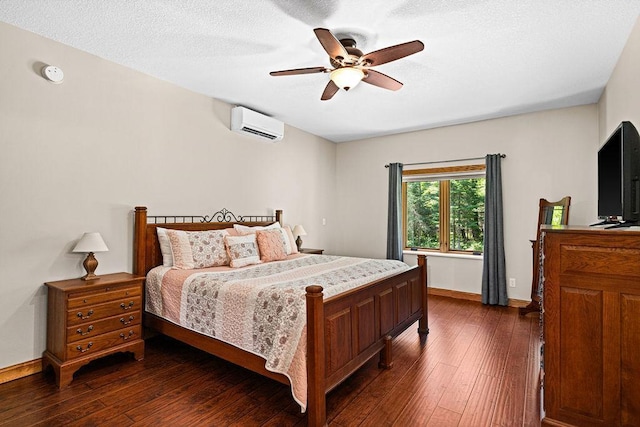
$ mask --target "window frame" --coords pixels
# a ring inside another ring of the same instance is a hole
[[[407,170],[403,170],[402,175],[402,220],[403,246],[404,250],[416,250],[432,252],[460,254],[477,254],[479,251],[463,250],[452,250],[450,247],[450,192],[451,188],[450,181],[455,179],[476,178],[486,178],[486,167],[483,163],[482,164],[469,165]],[[439,248],[414,248],[407,245],[407,225],[408,221],[407,196],[407,183],[414,181],[439,181]]]

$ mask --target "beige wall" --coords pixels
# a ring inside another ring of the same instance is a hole
[[[509,288],[509,298],[529,299],[532,269],[532,253],[529,239],[535,239],[539,198],[558,200],[567,195],[573,197],[569,220],[574,224],[587,224],[596,221],[596,157],[598,126],[596,104],[585,106],[527,114],[461,125],[340,144],[338,148],[337,165],[338,203],[341,213],[338,247],[348,254],[377,257],[384,257],[386,252],[387,169],[383,166],[390,162],[412,163],[483,156],[488,153],[503,153],[508,156],[502,161],[505,243],[507,276],[516,279],[516,288]],[[478,258],[428,257],[429,286],[477,293],[481,292],[482,261]],[[411,263],[415,263],[415,256],[408,255],[404,258]]]
[[[603,94],[598,104],[599,114],[599,144],[601,145],[622,121],[631,121],[640,132],[640,18],[633,29]]]
[[[331,253],[384,257],[386,245],[387,163],[397,161],[405,163],[480,156],[499,151],[508,154],[503,163],[507,276],[517,278],[517,288],[508,290],[511,298],[528,299],[531,276],[531,252],[529,240],[534,238],[538,198],[556,199],[572,195],[571,223],[584,224],[594,221],[596,213],[596,148],[623,119],[640,125],[640,102],[638,76],[640,72],[640,26],[636,25],[599,104],[536,113],[337,145],[287,126],[285,139],[277,144],[264,143],[228,131],[230,106],[10,26],[0,22],[0,57],[2,72],[0,88],[0,368],[39,358],[45,346],[46,294],[42,282],[81,276],[83,255],[69,252],[84,231],[101,231],[111,251],[98,254],[100,273],[132,270],[132,206],[145,204],[155,213],[208,213],[223,206],[239,213],[268,213],[277,208],[284,209],[286,223],[303,223],[308,233],[304,245],[326,248]],[[480,293],[481,263],[478,259],[429,258],[430,286]],[[42,63],[58,65],[65,71],[65,84],[53,86],[38,75]]]
[[[132,208],[137,205],[147,205],[151,213],[210,214],[224,207],[240,214],[270,214],[275,208],[284,209],[285,223],[303,223],[308,234],[305,245],[331,249],[330,230],[337,221],[334,208],[336,144],[287,126],[284,141],[274,144],[229,132],[230,105],[211,99],[0,22],[0,148],[0,368],[39,358],[45,346],[46,292],[42,282],[81,276],[83,255],[69,252],[84,231],[100,231],[110,250],[96,255],[100,263],[97,274],[132,270]],[[59,66],[66,73],[62,85],[51,84],[38,75],[42,62]],[[327,218],[327,226],[322,228],[322,218]]]
[[[640,18],[635,26],[598,104],[529,114],[481,122],[348,143],[338,145],[338,202],[344,215],[340,223],[338,248],[347,253],[371,256],[384,256],[386,245],[386,198],[387,176],[384,164],[397,161],[405,163],[482,156],[487,153],[503,152],[509,156],[503,161],[505,220],[505,245],[508,277],[516,278],[517,288],[508,290],[511,298],[528,299],[531,279],[531,250],[528,240],[535,237],[537,202],[540,197],[556,200],[566,195],[572,195],[570,222],[575,225],[595,222],[597,211],[597,149],[623,120],[629,120],[640,130]],[[429,257],[429,286],[480,293],[482,264],[478,259]],[[415,256],[404,257],[409,263],[415,262]]]

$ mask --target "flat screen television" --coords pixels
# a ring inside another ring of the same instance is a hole
[[[613,224],[620,227],[635,225],[640,221],[640,137],[632,122],[624,121],[616,129],[599,150],[598,155],[598,215],[603,221],[598,224]]]

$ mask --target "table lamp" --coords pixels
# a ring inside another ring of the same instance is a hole
[[[307,234],[302,225],[297,225],[293,228],[292,233],[297,236],[296,240],[296,244],[298,249],[298,251],[300,251],[302,244],[302,240],[300,236],[304,235],[306,236]]]
[[[87,252],[88,254],[83,263],[83,266],[87,273],[87,274],[80,279],[85,280],[91,280],[96,279],[100,276],[95,275],[94,273],[98,265],[98,261],[94,256],[94,252],[105,252],[109,250],[99,232],[86,232],[75,246],[72,252]]]

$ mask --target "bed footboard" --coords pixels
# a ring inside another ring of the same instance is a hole
[[[426,274],[426,256],[420,255],[418,259],[418,266],[398,275],[387,278],[343,294],[323,300],[321,286],[310,286],[306,288],[307,313],[307,364],[308,398],[307,413],[309,426],[326,426],[326,394],[374,356],[380,354],[382,364],[388,367],[392,366],[390,340],[404,331],[411,325],[419,321],[418,331],[422,336],[428,333]]]

